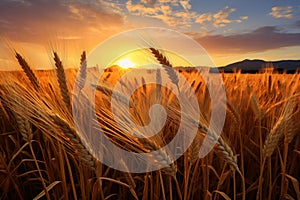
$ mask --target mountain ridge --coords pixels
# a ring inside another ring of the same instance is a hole
[[[218,67],[218,69],[222,70],[225,72],[233,72],[234,70],[235,69],[240,70],[243,72],[257,72],[267,67],[274,67],[275,70],[280,71],[294,72],[298,69],[300,69],[300,60],[283,60],[271,61],[267,61],[259,59],[244,59],[244,60],[232,63],[225,66]]]

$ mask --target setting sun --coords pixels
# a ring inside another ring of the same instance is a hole
[[[135,65],[136,64],[129,59],[130,58],[126,58],[121,60],[120,61],[119,59],[118,64],[120,67],[125,69],[134,67]]]

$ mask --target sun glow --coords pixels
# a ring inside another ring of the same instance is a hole
[[[125,69],[134,67],[135,65],[134,61],[133,63],[129,58],[125,58],[123,59],[118,61],[118,66],[120,66],[120,67]]]

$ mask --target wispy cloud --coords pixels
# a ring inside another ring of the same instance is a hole
[[[152,6],[158,1],[156,0],[141,0],[142,3]]]
[[[281,7],[273,7],[271,13],[270,11],[269,15],[275,18],[284,18],[288,19],[293,18],[293,7],[291,6],[283,6]]]
[[[265,26],[267,27],[262,27],[252,31],[252,32],[242,34],[228,35],[230,36],[219,35],[197,36],[195,33],[191,34],[201,45],[209,51],[213,51],[214,53],[223,54],[237,54],[246,53],[261,52],[269,50],[278,49],[284,47],[296,46],[300,45],[300,33],[290,33],[280,32],[278,28],[274,26]]]
[[[229,19],[230,14],[237,10],[234,8],[226,7],[220,10],[215,13],[202,13],[193,11],[189,0],[184,1],[174,0],[159,0],[155,1],[151,0],[142,0],[136,4],[131,0],[129,0],[126,5],[127,11],[133,15],[159,19],[169,26],[172,27],[186,28],[190,27],[194,24],[200,24],[205,26],[212,24],[216,28],[220,27],[224,27],[231,23],[240,23],[249,18],[246,16],[242,16],[237,19]]]
[[[191,26],[197,14],[196,12],[191,11],[191,5],[188,0],[187,1],[167,0],[157,0],[159,1],[143,0],[139,3],[135,3],[131,0],[126,3],[126,8],[129,13],[133,15],[146,17],[158,19],[162,20],[164,23],[171,27],[175,27],[186,28]]]
[[[240,23],[243,21],[248,19],[248,16],[242,16],[237,19],[229,19],[229,15],[237,9],[233,8],[229,8],[228,6],[223,9],[222,9],[215,13],[205,13],[200,15],[196,18],[196,22],[203,25],[209,24],[213,24],[213,26],[217,28],[226,26],[227,24],[234,23]]]

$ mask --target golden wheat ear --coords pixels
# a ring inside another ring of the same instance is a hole
[[[86,53],[84,50],[83,53],[82,52],[80,63],[79,74],[78,85],[77,85],[79,90],[82,90],[85,84],[86,79],[87,75],[87,68]]]
[[[151,53],[155,56],[156,60],[160,63],[167,73],[171,81],[177,86],[178,90],[179,91],[180,91],[179,88],[178,82],[179,84],[179,79],[176,73],[173,68],[173,66],[170,62],[160,51],[156,49],[151,47],[150,49]]]
[[[35,89],[35,90],[39,90],[40,85],[38,80],[35,74],[29,65],[23,57],[17,52],[15,52],[15,56],[18,61],[19,65],[23,68],[22,69],[26,75],[27,77],[28,78]]]
[[[299,110],[297,110],[297,99],[295,98],[290,98],[286,103],[284,108],[280,116],[275,124],[267,136],[263,147],[263,158],[265,159],[271,156],[277,147],[280,141],[283,137],[285,137],[285,141],[287,144],[291,142],[293,138],[298,132],[300,128],[297,122],[300,119],[297,119],[299,115]]]
[[[61,95],[65,104],[67,108],[71,111],[71,105],[70,94],[67,85],[66,77],[63,65],[57,53],[55,52],[53,52],[54,56],[54,58],[56,69],[58,81],[60,89]]]
[[[70,138],[71,142],[75,145],[76,149],[76,153],[77,153],[79,158],[85,162],[91,169],[95,170],[97,165],[96,161],[92,154],[89,152],[92,150],[87,149],[85,145],[82,142],[82,141],[78,135],[80,135],[79,134],[75,128],[74,126],[69,123],[64,119],[58,115],[56,114],[52,115],[50,115],[54,122],[63,132],[66,136]]]

